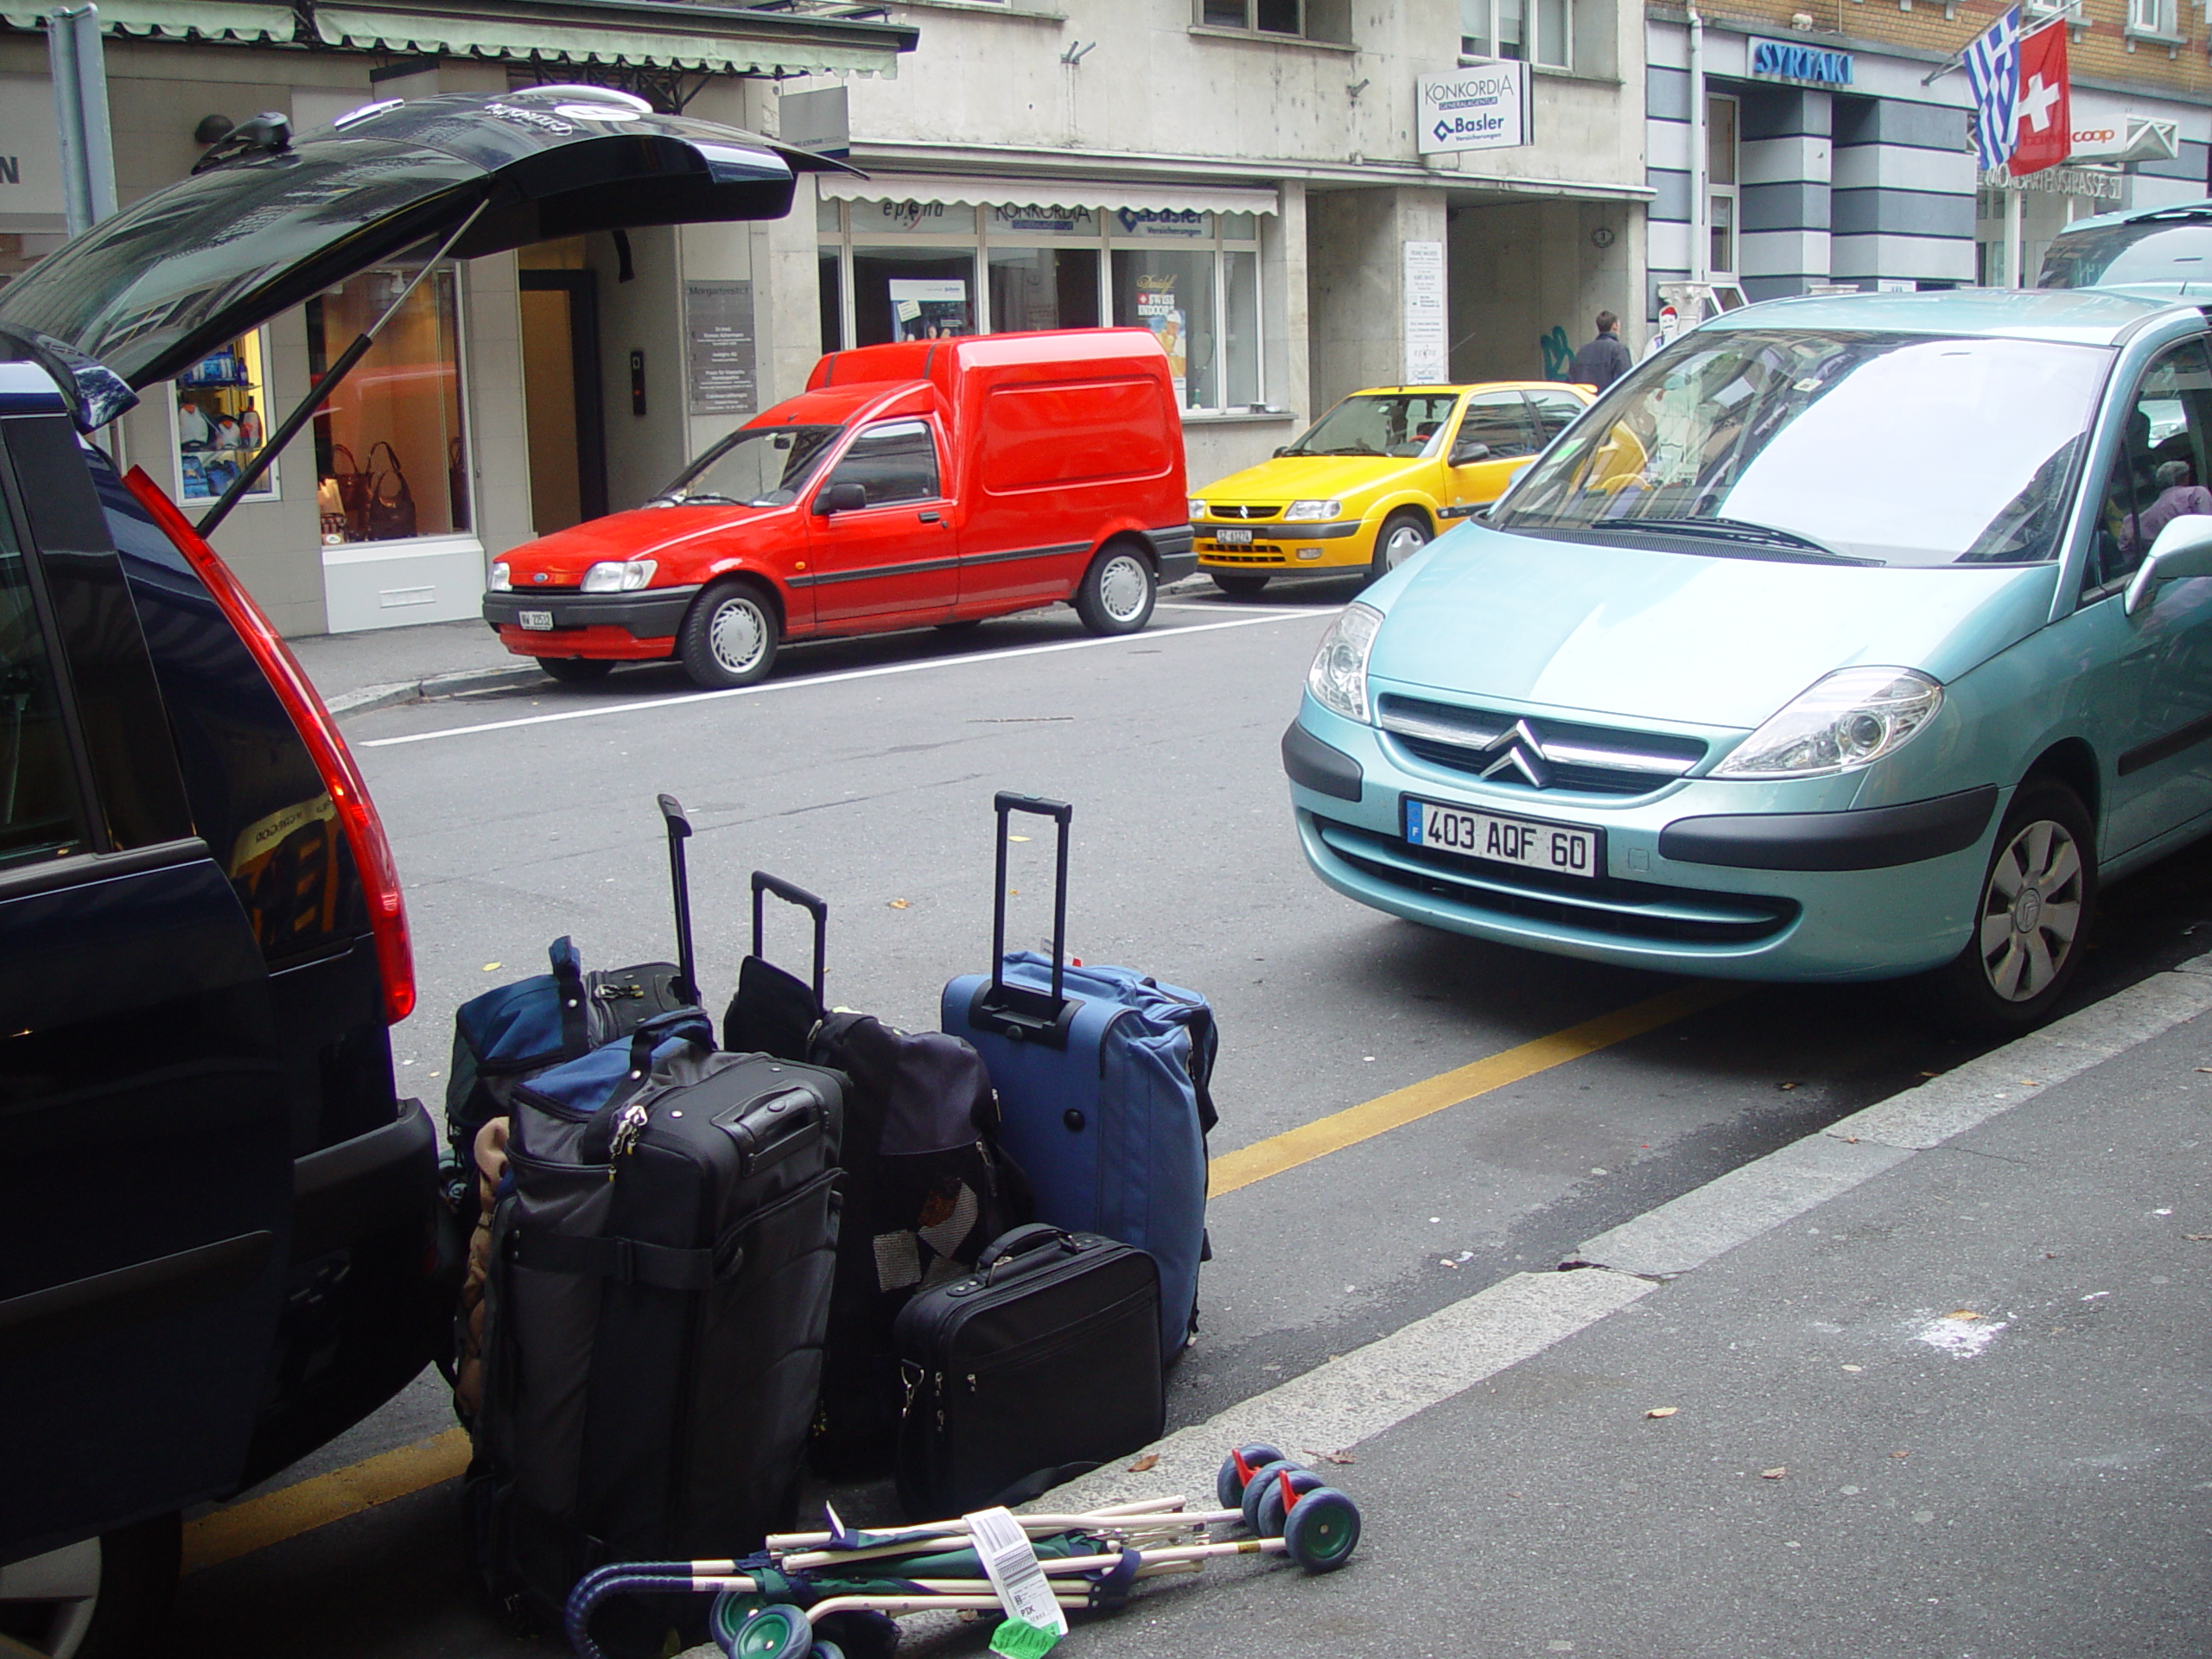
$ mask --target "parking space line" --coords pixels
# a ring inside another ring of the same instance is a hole
[[[1211,1163],[1210,1196],[1224,1195],[1497,1090],[1700,1012],[1743,994],[1741,986],[1700,981],[1523,1044],[1214,1158]]]
[[[377,748],[672,707],[690,706],[711,701],[778,693],[810,687],[1039,655],[1116,645],[1276,623],[1300,616],[1326,621],[1327,612],[1301,611],[1269,613],[1135,634],[1090,638],[942,658],[928,658],[810,677],[772,679],[752,685],[716,690],[697,690],[659,697],[589,706],[538,715],[353,742],[355,748]]]
[[[188,1573],[219,1565],[454,1478],[465,1470],[471,1452],[467,1431],[455,1427],[422,1441],[395,1449],[200,1517],[184,1527],[181,1570]]]
[[[1212,1159],[1210,1196],[1217,1198],[1727,1001],[1744,993],[1742,986],[1700,981],[1499,1052]],[[468,1464],[469,1445],[465,1431],[456,1428],[201,1517],[184,1529],[184,1568],[188,1572],[228,1561],[454,1478]]]

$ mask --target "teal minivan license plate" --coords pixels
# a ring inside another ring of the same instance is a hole
[[[1602,872],[1602,842],[1599,830],[1504,817],[1468,809],[1405,798],[1404,837],[1409,844],[1463,856],[1568,876],[1593,879]]]

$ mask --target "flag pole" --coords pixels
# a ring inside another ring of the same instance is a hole
[[[2004,255],[2005,274],[2003,286],[2012,289],[2023,287],[2023,192],[2010,177],[2008,168],[2004,194],[2005,200]]]

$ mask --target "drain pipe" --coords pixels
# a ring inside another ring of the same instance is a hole
[[[1707,105],[1704,67],[1704,23],[1694,3],[1687,8],[1688,34],[1688,60],[1689,86],[1692,198],[1690,219],[1692,277],[1700,283],[1710,281],[1710,243]]]

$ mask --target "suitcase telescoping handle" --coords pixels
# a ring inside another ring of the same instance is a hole
[[[764,961],[767,960],[764,948],[764,895],[772,893],[776,896],[810,912],[813,925],[812,988],[817,1010],[823,1002],[825,982],[827,903],[813,893],[766,872],[756,870],[752,874],[753,914],[752,955]]]
[[[1063,993],[1070,836],[1072,807],[1067,804],[1007,791],[999,791],[994,798],[997,825],[996,868],[991,980],[991,1002],[1003,1007],[1009,1001],[1004,979],[1010,817],[1015,811],[1052,817],[1058,826],[1049,1017],[1056,1025],[1065,1001]]]
[[[697,1005],[702,995],[697,982],[685,844],[693,831],[681,804],[671,794],[662,793],[658,796],[658,805],[664,821],[668,840],[680,982],[674,988],[685,1001]]]

